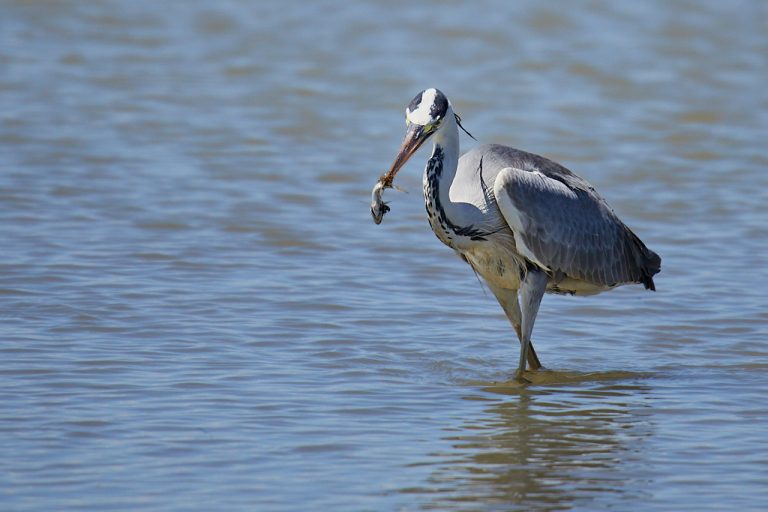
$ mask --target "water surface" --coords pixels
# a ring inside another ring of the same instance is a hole
[[[584,4],[391,2],[290,4],[233,0],[213,3],[7,1],[0,8],[0,308],[0,498],[3,510],[687,510],[762,510],[768,502],[768,331],[768,211],[767,8],[758,2],[593,2]],[[527,388],[512,382],[518,344],[498,305],[467,267],[433,236],[425,219],[420,184],[426,148],[397,177],[409,194],[390,194],[392,211],[381,226],[373,225],[368,209],[370,187],[391,162],[403,132],[403,109],[419,89],[441,87],[479,141],[506,143],[556,159],[591,181],[646,243],[664,257],[655,294],[631,286],[592,298],[546,296],[533,336],[546,368]]]

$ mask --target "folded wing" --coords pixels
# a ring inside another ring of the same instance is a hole
[[[656,290],[652,277],[660,271],[660,257],[652,251],[620,220],[609,206],[586,181],[560,166],[549,168],[525,168],[507,167],[500,171],[494,183],[494,192],[497,205],[513,232],[518,251],[535,264],[554,273],[560,272],[568,276],[599,285],[610,286],[625,283],[643,283],[647,289]]]

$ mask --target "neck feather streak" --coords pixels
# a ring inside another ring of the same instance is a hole
[[[483,241],[489,233],[476,228],[472,225],[460,226],[451,221],[446,212],[443,202],[447,201],[450,205],[450,200],[447,193],[455,174],[456,162],[446,162],[446,154],[444,148],[436,141],[433,153],[426,166],[424,178],[424,193],[426,209],[431,227],[440,240],[452,247],[452,241],[457,237],[467,237],[474,241]],[[453,169],[446,168],[446,164],[453,165]]]

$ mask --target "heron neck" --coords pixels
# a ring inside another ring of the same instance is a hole
[[[447,196],[450,186],[456,173],[460,148],[458,127],[452,110],[449,108],[442,126],[434,135],[434,143],[432,155],[433,158],[441,153],[443,162],[440,182],[447,184],[442,191]]]
[[[472,227],[462,205],[451,201],[450,190],[456,175],[459,155],[459,139],[458,128],[453,113],[449,110],[443,125],[434,135],[434,145],[432,154],[425,169],[423,182],[426,207],[431,227],[440,240],[454,248],[468,233],[466,227]]]

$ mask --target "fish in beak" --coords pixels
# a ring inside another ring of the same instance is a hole
[[[426,130],[424,125],[408,122],[405,137],[396,157],[389,171],[385,174],[381,176],[373,188],[372,193],[371,212],[373,219],[376,224],[380,224],[385,214],[390,211],[390,207],[382,200],[382,195],[385,188],[392,188],[394,179],[397,173],[409,159],[421,146],[429,137],[432,132]]]

